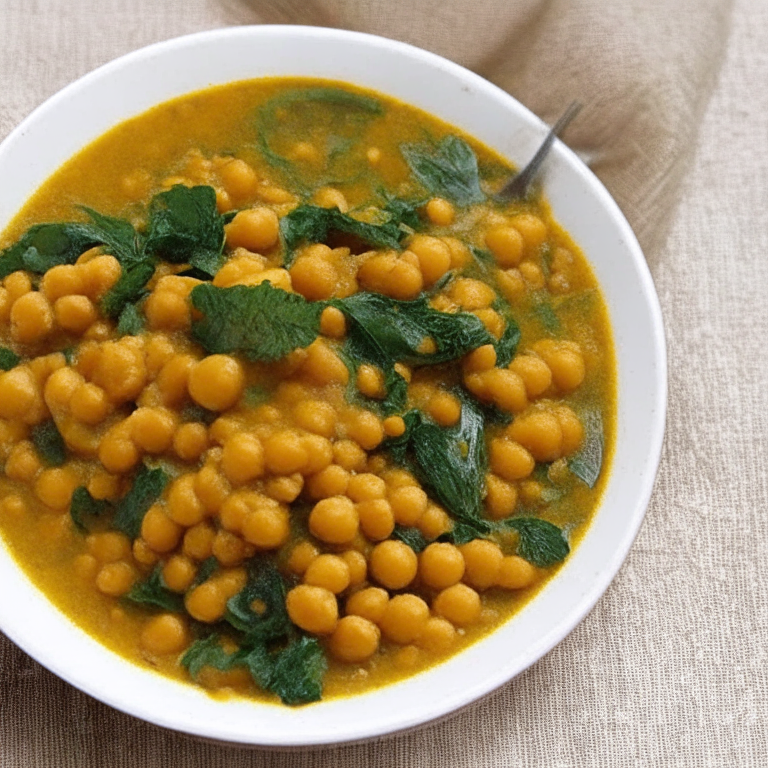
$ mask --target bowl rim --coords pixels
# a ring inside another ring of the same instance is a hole
[[[640,487],[621,539],[575,608],[565,612],[511,673],[483,680],[452,697],[443,698],[417,717],[395,715],[388,722],[354,727],[322,737],[288,739],[263,737],[256,743],[244,735],[223,733],[215,721],[191,724],[182,717],[165,716],[126,702],[119,692],[104,689],[104,681],[64,662],[48,647],[45,638],[36,637],[11,615],[10,602],[0,601],[0,629],[18,646],[55,674],[81,690],[119,710],[155,724],[215,741],[274,747],[303,747],[364,741],[412,729],[446,717],[500,687],[541,658],[575,628],[594,607],[620,569],[641,526],[652,493],[662,454],[667,402],[667,359],[662,313],[648,266],[631,228],[613,198],[589,168],[563,143],[557,141],[553,151],[580,176],[615,224],[631,258],[650,325],[655,366],[654,377],[655,406],[649,417],[650,442]],[[341,43],[356,42],[402,56],[442,71],[526,118],[527,123],[544,127],[544,123],[506,92],[458,64],[412,45],[370,34],[330,28],[286,25],[257,25],[214,29],[161,41],[120,56],[75,80],[35,108],[0,144],[0,167],[20,137],[78,92],[111,77],[113,73],[155,57],[218,39],[291,37],[295,42],[308,37]],[[27,579],[0,538],[0,572],[9,571],[7,560]],[[118,656],[78,629],[86,642],[114,656],[135,669],[134,665]],[[49,609],[60,620],[77,627],[50,602]],[[203,83],[176,96],[207,88]],[[309,712],[320,703],[299,711]],[[459,658],[467,652],[463,651],[451,658]],[[30,581],[30,589],[39,591]],[[486,638],[473,645],[485,644]],[[88,138],[81,147],[94,139]]]

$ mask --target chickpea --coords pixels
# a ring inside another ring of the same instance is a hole
[[[367,619],[374,623],[379,623],[389,600],[389,596],[386,590],[376,587],[369,587],[354,593],[348,598],[345,607],[347,615],[357,615]]]
[[[15,445],[10,451],[4,467],[4,472],[6,476],[12,480],[27,483],[31,482],[42,469],[42,464],[32,443],[27,440],[23,440]]]
[[[171,590],[180,593],[185,592],[191,585],[196,575],[197,569],[194,563],[187,557],[183,555],[174,555],[165,562],[162,571],[162,579],[166,586]]]
[[[509,437],[517,442],[530,452],[536,461],[549,462],[558,459],[562,453],[563,436],[561,426],[556,416],[549,412],[541,411],[534,411],[516,418],[506,431]]]
[[[97,300],[103,297],[106,292],[113,287],[122,274],[122,269],[119,262],[113,255],[99,255],[79,267],[83,278],[83,290],[87,296],[93,300]]]
[[[335,630],[338,620],[338,607],[335,595],[327,589],[306,584],[302,584],[289,591],[286,597],[286,607],[291,621],[305,631],[317,634],[330,634]]]
[[[167,290],[163,290],[158,286],[149,296],[145,302],[143,308],[150,328],[170,331],[183,330],[189,327],[191,320],[190,306],[186,297]]]
[[[40,288],[49,302],[54,303],[60,298],[83,293],[85,286],[83,270],[78,266],[65,264],[55,266],[47,270],[40,281]]]
[[[315,192],[312,199],[315,204],[321,207],[328,208],[337,208],[344,213],[349,209],[349,205],[343,193],[339,190],[332,187],[322,187]]]
[[[238,202],[251,198],[255,194],[259,182],[257,174],[248,163],[240,159],[233,158],[219,169],[219,176],[225,191],[233,201]]]
[[[535,398],[543,394],[550,386],[552,382],[552,372],[542,358],[532,355],[526,354],[517,356],[509,365],[509,369],[513,371],[519,375],[523,381],[529,398]]]
[[[54,318],[52,307],[43,293],[31,291],[16,299],[11,308],[10,316],[11,326],[11,336],[14,340],[24,344],[30,344],[39,342],[53,330]]]
[[[465,564],[464,582],[477,589],[487,589],[496,583],[503,558],[501,550],[497,544],[483,539],[476,539],[463,545],[459,548]]]
[[[221,462],[222,471],[233,484],[238,485],[247,482],[263,475],[265,467],[264,449],[259,439],[255,435],[239,432],[228,438],[224,444]]]
[[[326,438],[330,438],[334,436],[336,428],[336,411],[330,403],[321,400],[307,399],[297,403],[293,410],[293,417],[297,426],[308,431]]]
[[[146,369],[143,352],[139,347],[125,340],[133,337],[127,337],[119,342],[108,342],[102,345],[101,350],[92,378],[93,382],[105,390],[112,401],[116,403],[121,403],[136,399],[145,385],[146,381]]]
[[[28,366],[20,365],[6,372],[0,374],[0,418],[10,419],[22,418],[31,410],[40,396],[37,384]]]
[[[423,277],[424,284],[428,287],[434,284],[451,268],[451,255],[450,250],[446,244],[438,238],[425,235],[416,235],[411,239],[408,249],[417,255],[419,264]]]
[[[213,542],[215,538],[215,530],[207,523],[203,522],[188,528],[184,534],[182,549],[183,554],[190,558],[200,562],[210,557],[213,553]]]
[[[304,573],[304,583],[324,588],[335,594],[341,593],[349,586],[351,578],[348,565],[341,557],[329,554],[323,554],[313,559]]]
[[[196,587],[186,594],[185,601],[186,610],[194,619],[206,623],[212,623],[221,619],[225,615],[227,599],[232,596],[220,580],[213,578]]]
[[[128,434],[123,422],[116,425],[104,434],[98,446],[98,458],[106,470],[114,474],[120,474],[129,470],[138,462],[140,457],[138,449]]]
[[[417,644],[422,648],[432,653],[439,654],[447,652],[455,644],[457,633],[453,625],[448,621],[442,618],[436,617],[432,617],[427,620],[420,635],[416,640]]]
[[[7,276],[4,281],[4,286],[8,294],[11,303],[15,302],[18,298],[32,290],[32,286],[31,281],[27,273],[23,271],[16,271]]]
[[[427,411],[437,424],[444,427],[448,427],[452,426],[458,422],[461,416],[461,402],[453,395],[444,391],[438,391],[429,401],[427,405]]]
[[[494,519],[500,519],[508,516],[512,514],[515,508],[517,501],[517,491],[515,486],[495,475],[491,474],[486,477],[486,490],[485,505],[490,517]]]
[[[376,499],[383,499],[386,495],[386,485],[383,479],[374,474],[368,473],[363,473],[350,477],[346,493],[354,502],[359,502]]]
[[[78,295],[62,296],[56,300],[53,308],[55,320],[62,329],[77,334],[83,334],[97,319],[97,312],[89,297]]]
[[[309,515],[309,528],[312,534],[322,541],[334,544],[346,544],[352,541],[358,532],[359,518],[355,504],[348,498],[344,496],[335,496],[321,500],[316,503]]]
[[[399,437],[405,433],[406,427],[404,420],[399,416],[392,416],[385,418],[382,424],[385,434],[389,437]]]
[[[316,339],[306,350],[306,357],[301,368],[302,375],[312,383],[321,386],[336,383],[346,385],[349,379],[349,371],[344,363],[332,349],[321,339]]]
[[[426,538],[430,539],[434,539],[450,530],[452,526],[451,520],[445,510],[434,504],[429,504],[426,511],[419,520],[417,526]]]
[[[442,590],[433,601],[433,610],[439,616],[458,626],[466,626],[479,621],[481,610],[481,602],[478,593],[467,585],[459,583]]]
[[[523,236],[516,227],[505,225],[499,225],[490,228],[485,235],[485,243],[494,256],[498,264],[503,268],[516,267],[521,261],[525,245]]]
[[[293,287],[296,292],[313,301],[329,299],[337,292],[340,276],[335,266],[329,259],[332,250],[327,246],[318,244],[310,246],[296,258],[289,270]]]
[[[381,541],[388,538],[394,529],[395,519],[390,503],[386,499],[380,498],[378,499],[368,499],[357,504],[357,508],[361,529],[367,538],[373,541]]]
[[[168,492],[166,510],[169,517],[178,524],[185,527],[190,527],[202,521],[206,513],[205,507],[195,492],[195,483],[196,479],[194,474],[184,474],[173,481]]]
[[[129,592],[136,580],[137,575],[131,565],[124,561],[118,561],[103,565],[96,577],[96,585],[99,591],[108,596],[117,597],[121,596]]]
[[[261,549],[277,549],[287,541],[290,535],[290,521],[289,514],[286,508],[266,498],[258,502],[254,493],[253,501],[242,525],[242,532],[246,541]]]
[[[264,491],[266,495],[275,500],[282,503],[288,504],[296,500],[303,489],[304,479],[300,473],[295,473],[289,476],[282,476],[269,478],[266,482],[264,487]]]
[[[143,519],[141,529],[141,537],[154,552],[161,553],[169,552],[176,548],[182,533],[182,528],[168,516],[159,504],[155,504],[148,510]]]
[[[532,289],[537,290],[544,288],[546,281],[542,269],[535,263],[528,261],[524,261],[519,266],[519,270],[525,281],[530,285]]]
[[[195,402],[210,410],[217,411],[227,410],[235,404],[241,397],[245,383],[244,373],[241,365],[235,358],[225,355],[212,355],[205,358],[194,366],[189,373],[188,386],[190,395]]]
[[[320,330],[323,335],[332,338],[338,339],[343,338],[346,334],[346,320],[342,311],[334,307],[326,307],[322,312],[320,319]]]
[[[94,579],[99,568],[99,564],[95,557],[89,554],[83,554],[76,557],[73,562],[73,568],[76,575],[81,579],[85,581],[90,581]]]
[[[80,422],[92,426],[101,423],[110,412],[111,406],[104,390],[92,383],[84,383],[74,391],[69,402],[69,406],[72,416]]]
[[[432,543],[419,555],[419,574],[423,582],[428,586],[435,589],[442,589],[459,582],[464,574],[465,564],[461,553],[457,547],[449,543]]]
[[[510,224],[521,234],[525,244],[526,252],[531,253],[537,250],[545,241],[547,237],[547,228],[543,221],[538,217],[532,214],[525,213],[516,215],[510,219]]]
[[[342,467],[336,464],[332,464],[310,477],[307,482],[307,489],[311,498],[318,499],[322,499],[337,496],[341,496],[346,492],[350,478],[350,473]]]
[[[164,655],[174,653],[178,653],[188,645],[189,641],[188,629],[184,619],[175,614],[164,613],[151,618],[143,628],[140,638],[140,642],[143,648],[148,652],[155,655]]]
[[[455,210],[452,204],[448,201],[442,198],[437,197],[429,200],[426,206],[426,212],[427,216],[432,223],[438,226],[449,226],[454,222],[455,216]]]
[[[358,586],[366,580],[367,574],[367,562],[363,553],[355,549],[349,549],[341,554],[341,558],[346,564],[349,570],[350,578],[349,586],[352,587]]]
[[[348,615],[340,620],[331,636],[329,646],[332,654],[340,660],[350,663],[360,663],[371,657],[378,648],[380,637],[380,630],[374,623],[360,616]]]
[[[363,364],[358,367],[356,383],[358,390],[367,397],[378,399],[383,399],[386,395],[384,375],[380,368],[369,364]]]
[[[483,309],[490,306],[496,300],[496,293],[490,286],[481,281],[470,278],[460,278],[452,283],[447,293],[454,303],[466,310],[474,310]]]
[[[586,372],[583,356],[579,345],[573,342],[545,339],[534,343],[533,350],[541,357],[551,370],[553,382],[560,391],[566,393],[573,391],[578,388],[584,379]]]
[[[86,538],[86,545],[90,554],[102,563],[114,562],[127,559],[131,553],[131,543],[127,536],[117,531],[108,531],[104,532],[91,534]]]
[[[496,349],[491,343],[477,348],[471,352],[464,358],[463,369],[466,373],[484,372],[493,369],[496,365]]]
[[[402,589],[412,582],[416,575],[418,567],[418,559],[413,550],[403,542],[394,540],[386,540],[376,545],[372,550],[369,561],[370,572],[374,579],[388,589]]]
[[[208,446],[208,436],[206,427],[203,423],[195,422],[190,422],[181,425],[177,428],[173,438],[173,448],[178,457],[184,461],[191,462],[196,461]]]
[[[212,513],[218,512],[224,502],[230,494],[232,488],[226,478],[210,465],[205,465],[197,474],[195,478],[194,490],[207,512]]]
[[[529,476],[535,467],[535,460],[529,451],[517,442],[504,438],[495,438],[490,441],[489,448],[489,463],[493,472],[505,480],[511,481],[522,479]]]
[[[584,431],[582,424],[578,417],[568,406],[562,405],[555,408],[553,412],[560,425],[562,433],[562,456],[569,456],[579,449],[583,441]]]
[[[347,426],[347,435],[365,450],[372,450],[378,446],[382,441],[384,437],[384,431],[380,420],[376,415],[369,411],[365,410],[361,410],[354,415]]]
[[[266,468],[272,473],[288,475],[303,469],[308,462],[309,456],[304,442],[298,433],[288,430],[282,430],[271,435],[264,441],[264,457]]]
[[[156,382],[164,403],[169,406],[178,406],[183,402],[187,395],[190,374],[197,362],[191,355],[181,354],[174,356],[164,364],[157,377]]]
[[[429,608],[425,601],[413,594],[407,593],[394,596],[387,604],[380,621],[380,625],[382,632],[387,639],[400,644],[407,644],[413,642],[422,632],[429,617]]]
[[[300,576],[304,574],[312,561],[319,555],[319,551],[313,543],[307,540],[304,540],[295,545],[291,551],[287,562],[287,566],[290,571]]]
[[[537,572],[534,566],[518,556],[508,556],[503,558],[497,577],[496,583],[501,587],[507,589],[521,589],[532,585],[536,580],[537,576]]]
[[[528,404],[525,386],[520,376],[511,370],[495,368],[483,373],[484,392],[480,397],[491,400],[495,405],[503,410],[513,413],[518,413],[524,410]]]
[[[333,446],[328,439],[318,435],[312,434],[304,434],[302,437],[302,442],[307,453],[307,461],[302,470],[302,474],[308,476],[313,475],[325,469],[331,465],[334,457]]]
[[[396,522],[401,525],[408,526],[416,525],[428,507],[428,498],[426,492],[418,486],[403,486],[389,490],[388,498]]]
[[[164,408],[156,408],[140,407],[130,415],[131,436],[136,445],[148,453],[155,454],[163,453],[171,447],[177,423],[175,414]]]

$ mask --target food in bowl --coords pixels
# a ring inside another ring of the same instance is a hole
[[[44,184],[7,229],[0,263],[0,456],[0,530],[8,547],[33,582],[78,625],[122,656],[175,678],[195,681],[210,690],[293,704],[361,692],[419,672],[457,652],[509,619],[553,574],[586,529],[599,501],[614,437],[616,375],[610,327],[599,288],[584,255],[554,220],[541,194],[507,204],[493,197],[514,170],[490,150],[435,118],[380,94],[332,82],[274,78],[229,84],[172,100],[118,126],[80,152]]]

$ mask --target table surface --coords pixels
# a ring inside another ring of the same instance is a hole
[[[665,317],[670,364],[668,429],[661,468],[646,521],[622,570],[594,610],[566,640],[516,680],[447,721],[377,743],[295,753],[251,751],[200,743],[137,721],[90,699],[48,673],[0,635],[0,768],[44,766],[303,766],[563,766],[746,766],[768,766],[768,311],[768,5],[762,0],[737,0],[726,58],[704,120],[668,239],[650,263]],[[114,56],[153,41],[230,22],[226,2],[190,0],[185,14],[158,11],[138,19],[110,0],[104,2],[104,13],[114,14],[106,37],[92,37],[99,20],[74,3],[41,2],[0,1],[0,139],[40,102],[67,83]],[[23,63],[10,56],[4,42],[12,39],[29,54]]]

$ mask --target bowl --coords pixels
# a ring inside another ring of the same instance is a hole
[[[612,470],[599,508],[582,541],[557,574],[514,618],[489,636],[441,664],[404,681],[352,698],[330,700],[296,709],[244,700],[218,700],[198,689],[135,666],[99,644],[70,621],[32,585],[0,541],[1,631],[39,662],[81,690],[122,711],[164,727],[220,741],[286,747],[339,743],[376,737],[411,728],[453,712],[506,683],[543,656],[584,618],[615,577],[641,524],[650,497],[661,452],[666,408],[666,358],[660,306],[641,249],[616,203],[590,170],[563,143],[556,143],[548,161],[543,185],[555,216],[586,254],[602,287],[613,327],[618,369],[617,441]],[[152,45],[113,61],[69,85],[33,112],[0,146],[0,227],[4,227],[41,183],[68,158],[112,126],[165,100],[216,84],[263,76],[308,76],[345,81],[376,90],[422,108],[474,136],[519,166],[528,160],[547,130],[544,124],[508,94],[464,68],[423,50],[379,37],[331,29],[290,26],[260,26],[214,30]]]

